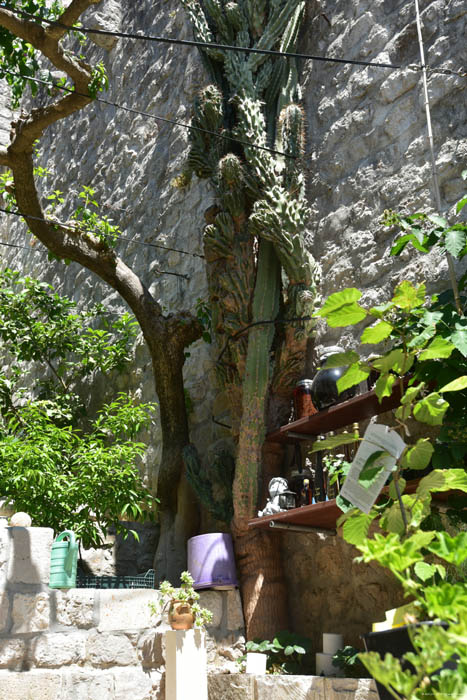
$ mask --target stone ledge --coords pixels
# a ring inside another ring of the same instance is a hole
[[[326,678],[315,676],[303,676],[271,675],[258,676],[243,674],[210,674],[208,678],[208,688],[209,700],[374,700],[378,700],[375,682],[371,679]]]

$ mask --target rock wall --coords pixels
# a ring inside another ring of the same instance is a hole
[[[168,627],[163,618],[150,615],[149,603],[160,600],[159,591],[147,589],[118,589],[110,590],[82,589],[52,590],[48,588],[52,530],[44,528],[0,527],[0,700],[18,700],[28,698],[36,700],[124,700],[130,695],[135,700],[162,700],[164,696],[165,653],[164,634]],[[208,670],[212,673],[237,672],[238,666],[235,659],[242,655],[245,641],[243,618],[238,590],[218,591],[201,591],[201,605],[213,611],[213,619],[207,630]]]
[[[322,296],[349,285],[364,289],[364,303],[379,303],[387,299],[400,279],[426,279],[431,290],[447,287],[446,263],[439,255],[418,256],[411,249],[395,260],[388,256],[393,234],[378,223],[385,208],[409,211],[432,206],[430,167],[420,73],[405,68],[398,70],[302,61],[302,80],[308,129],[307,169],[309,202],[313,212],[308,235],[309,246],[322,265]],[[203,214],[214,198],[206,183],[194,179],[189,189],[180,191],[170,183],[181,172],[187,150],[187,130],[97,103],[62,126],[50,130],[43,144],[42,162],[54,172],[43,188],[51,190],[57,187],[67,192],[63,216],[74,208],[73,194],[81,184],[94,186],[106,212],[118,222],[129,241],[119,241],[118,250],[140,274],[168,310],[183,307],[193,310],[197,299],[207,294],[203,260],[194,256],[142,245],[152,243],[200,254]],[[353,549],[334,539],[312,535],[283,534],[282,545],[287,562],[293,627],[318,639],[322,631],[344,632],[354,643],[379,612],[397,602],[398,594],[391,582],[376,569],[352,566]],[[391,62],[406,66],[419,61],[413,0],[324,0],[309,3],[301,47],[302,52],[333,57]],[[174,46],[119,40],[107,48],[95,47],[92,56],[104,59],[110,80],[109,100],[171,119],[188,121],[192,98],[205,79],[196,51]],[[430,74],[429,87],[443,211],[449,213],[462,193],[461,169],[466,168],[465,77]],[[193,440],[205,456],[229,437],[228,431],[212,422],[211,416],[221,417],[224,406],[216,395],[214,372],[215,351],[199,341],[191,348],[185,371],[187,389],[193,405],[190,421]],[[465,64],[466,7],[462,0],[421,0],[427,64],[460,71]],[[106,0],[99,7],[99,26],[184,38],[192,36],[182,9],[175,0],[159,3],[142,0],[137,4]],[[80,302],[104,301],[111,314],[123,309],[118,296],[74,263],[68,267],[52,263],[44,271],[44,258],[36,247],[17,253],[3,252],[5,263],[22,266],[31,275],[44,276]],[[154,388],[148,355],[140,339],[131,368],[114,382],[118,390],[131,389],[144,400],[154,400]],[[144,467],[147,483],[155,481],[160,453],[160,432],[157,425],[144,437],[150,445]],[[339,341],[346,348],[355,345],[356,331],[318,327],[317,344]],[[28,246],[25,231],[9,218],[1,217],[1,239]],[[0,107],[0,136],[6,139],[8,121],[5,107]],[[159,271],[188,274],[188,281]],[[95,388],[105,393],[104,383]]]

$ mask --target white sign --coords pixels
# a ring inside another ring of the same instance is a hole
[[[368,513],[378,497],[397,460],[406,446],[401,437],[387,426],[376,424],[370,424],[366,430],[340,493],[342,497],[364,512]],[[377,451],[384,450],[387,454],[382,456],[376,461],[375,466],[383,465],[383,469],[372,484],[368,487],[362,486],[359,481],[359,476],[369,457]]]

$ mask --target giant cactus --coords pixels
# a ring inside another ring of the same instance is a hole
[[[254,515],[261,464],[261,449],[264,442],[268,393],[273,391],[287,395],[301,370],[308,328],[306,323],[287,326],[280,343],[276,341],[273,359],[274,323],[257,323],[308,315],[314,302],[317,267],[304,245],[304,230],[309,213],[304,196],[304,183],[299,160],[244,145],[248,142],[299,157],[303,151],[303,118],[297,69],[294,61],[286,58],[202,48],[201,55],[213,84],[203,89],[194,107],[193,124],[235,138],[237,143],[194,131],[188,165],[199,177],[210,178],[217,196],[216,206],[208,209],[204,240],[211,303],[213,307],[213,328],[220,345],[230,336],[253,324],[235,343],[228,343],[218,373],[229,397],[234,431],[238,444],[233,491],[234,507],[233,529],[240,566],[250,587],[244,594],[247,623],[256,634],[266,631],[255,623],[255,610],[262,603],[251,599],[258,590],[258,581],[248,563],[252,539],[246,532],[247,520]],[[290,51],[294,50],[305,3],[301,0],[182,0],[192,22],[195,38],[205,42]],[[267,537],[262,547],[270,545]],[[288,280],[283,284],[282,271]]]

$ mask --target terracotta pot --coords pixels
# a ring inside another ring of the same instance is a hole
[[[194,616],[191,609],[191,603],[184,601],[173,601],[169,610],[169,622],[173,630],[187,630],[193,628],[194,622]]]

